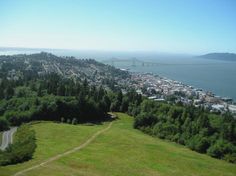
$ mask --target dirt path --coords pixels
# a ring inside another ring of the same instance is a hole
[[[96,138],[101,134],[108,130],[109,130],[112,125],[113,122],[109,122],[111,123],[106,128],[101,130],[97,132],[86,141],[82,144],[81,145],[70,150],[61,154],[55,155],[57,156],[52,157],[41,163],[26,169],[20,171],[14,174],[14,176],[18,176],[23,175],[27,172],[40,167],[45,165],[51,162],[61,158],[62,157],[63,157],[72,153],[80,150],[85,147],[89,144]]]

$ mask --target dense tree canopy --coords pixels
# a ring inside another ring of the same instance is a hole
[[[40,76],[26,71],[21,79],[17,80],[10,80],[3,78],[0,82],[0,131],[8,129],[10,125],[20,125],[25,122],[29,122],[35,120],[43,120],[58,121],[75,124],[86,122],[97,122],[107,119],[107,111],[116,111],[127,112],[135,117],[134,124],[134,128],[137,128],[149,134],[185,145],[194,150],[201,153],[206,153],[211,156],[232,162],[236,162],[236,120],[228,113],[221,115],[213,114],[205,110],[191,106],[186,106],[156,102],[151,100],[147,100],[137,93],[133,88],[124,93],[120,88],[115,87],[112,80],[106,80],[112,89],[106,89],[101,86],[96,86],[90,83],[85,79],[64,78],[57,74],[52,73]],[[10,64],[5,66],[11,67]],[[87,62],[93,62],[92,60]]]
[[[110,108],[110,99],[109,99],[106,91],[101,87],[98,89],[95,87],[90,87],[85,79],[83,83],[82,83],[67,79],[61,79],[58,75],[54,74],[50,74],[43,77],[37,78],[37,80],[23,81],[22,79],[23,84],[19,85],[13,81],[6,84],[10,85],[5,87],[6,93],[5,92],[6,97],[2,98],[0,102],[0,130],[3,130],[7,128],[8,122],[12,125],[19,125],[23,122],[28,122],[34,120],[60,120],[63,116],[63,118],[72,120],[74,118],[79,122],[92,121],[96,121],[101,120],[106,117],[106,113]],[[3,82],[0,86],[3,87]],[[8,88],[11,87],[11,90]]]
[[[147,133],[185,145],[194,150],[201,153],[206,153],[211,156],[217,158],[224,159],[231,162],[236,162],[236,121],[233,116],[228,113],[222,115],[218,115],[210,113],[201,109],[190,106],[182,107],[184,106],[173,105],[162,103],[157,102],[149,100],[144,100],[141,104],[139,109],[133,114],[137,116],[135,116],[134,127],[142,130]]]
[[[3,80],[0,84],[0,86],[5,92],[0,100],[0,131],[7,129],[9,125],[19,125],[25,122],[29,122],[33,120],[46,120],[59,121],[64,118],[65,123],[69,121],[75,123],[92,122],[104,120],[107,118],[107,112],[111,110],[114,111],[120,111],[127,112],[129,104],[139,105],[141,102],[141,96],[136,94],[135,90],[130,90],[125,97],[119,88],[116,92],[106,90],[101,86],[89,85],[87,79],[82,80],[66,79],[56,74],[48,74],[43,76],[36,76],[31,78],[23,79],[20,81],[15,81]]]

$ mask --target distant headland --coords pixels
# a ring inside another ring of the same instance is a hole
[[[231,61],[236,61],[236,54],[234,53],[210,53],[203,55],[197,57],[203,58],[215,60]]]

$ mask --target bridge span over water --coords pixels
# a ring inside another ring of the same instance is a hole
[[[163,63],[151,61],[146,61],[140,60],[136,58],[124,59],[114,58],[110,58],[112,59],[103,60],[100,62],[107,64],[114,66],[115,66],[116,63],[126,63],[126,66],[134,66],[132,67],[139,66],[144,66],[142,67],[149,66],[169,66],[184,65],[188,66],[189,65],[199,66],[204,65],[218,65],[221,63]]]
[[[111,59],[104,60],[100,61],[106,64],[109,64],[113,66],[117,63],[127,63],[127,66],[132,66],[134,67],[139,65],[140,66],[153,66],[168,65],[173,65],[173,64],[157,63],[158,62],[144,61],[140,60],[136,58],[126,59],[111,58]]]

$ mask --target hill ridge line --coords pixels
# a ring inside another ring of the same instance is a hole
[[[65,152],[52,157],[41,163],[36,165],[20,171],[14,174],[13,176],[18,176],[22,175],[27,172],[40,167],[43,167],[44,165],[56,160],[60,159],[60,158],[75,152],[80,150],[88,145],[101,134],[105,132],[110,129],[113,123],[114,122],[110,122],[108,126],[109,127],[107,127],[103,129],[98,131],[89,138],[82,144],[72,149]]]

